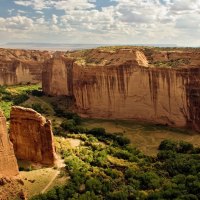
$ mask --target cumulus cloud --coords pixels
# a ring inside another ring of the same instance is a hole
[[[84,42],[90,42],[90,38],[93,42],[100,43],[100,42],[107,43],[107,42],[120,43],[185,43],[185,40],[189,40],[191,44],[196,44],[196,41],[199,41],[197,35],[200,31],[200,27],[199,23],[200,19],[200,0],[111,0],[109,5],[99,8],[94,0],[13,0],[16,5],[21,6],[20,11],[24,7],[32,8],[34,18],[26,13],[18,12],[18,16],[13,16],[9,18],[0,18],[0,25],[1,29],[17,29],[19,26],[23,30],[31,29],[33,33],[40,29],[40,37],[44,37],[44,39],[52,39],[54,35],[60,33],[59,36],[60,40],[68,38],[71,43],[71,37]],[[192,35],[189,38],[188,34]]]
[[[58,22],[58,16],[54,14],[52,16],[52,22],[53,24],[57,24]]]
[[[14,0],[15,4],[23,6],[30,6],[34,8],[32,9],[38,10],[47,9],[45,8],[53,7],[59,10],[68,10],[81,9],[81,10],[94,8],[95,6],[94,2],[96,1],[90,0],[28,0],[30,1],[22,0]]]
[[[24,0],[17,0],[13,2],[16,4],[22,6],[29,6],[33,7],[33,9],[37,10],[41,10],[47,8],[48,8],[48,3],[49,5],[48,1],[44,0],[28,0],[30,1]]]
[[[33,20],[24,16],[13,16],[15,17],[11,17],[4,19],[5,18],[0,18],[0,25],[2,29],[7,30],[17,29],[22,30],[30,30],[33,26]]]

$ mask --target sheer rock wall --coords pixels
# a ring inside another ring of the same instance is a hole
[[[6,124],[6,120],[2,112],[0,110],[0,175],[5,176],[14,176],[18,174],[18,167],[16,158],[14,153],[13,146],[8,136]]]
[[[54,165],[56,159],[54,143],[53,142],[53,135],[51,127],[51,122],[35,111],[34,110],[17,106],[13,106],[11,111],[10,124],[10,137],[13,144],[15,153],[17,158],[22,160],[26,160],[40,163],[46,165]]]
[[[73,96],[76,103],[76,112],[86,117],[118,119],[131,119],[169,125],[177,127],[189,127],[200,132],[200,50],[181,49],[177,50],[159,50],[148,48],[132,48],[128,47],[111,50],[100,49],[96,49],[84,51],[77,51],[70,53],[66,56],[57,56],[48,61],[45,66],[45,73],[43,73],[43,89],[46,94],[56,96],[62,95]]]

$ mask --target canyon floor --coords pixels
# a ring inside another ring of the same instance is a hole
[[[144,153],[147,155],[155,156],[157,154],[158,150],[157,150],[160,143],[162,141],[166,139],[170,139],[178,141],[183,140],[191,143],[195,146],[199,146],[200,142],[200,135],[197,133],[188,130],[173,128],[168,127],[159,125],[154,125],[146,123],[141,123],[130,121],[114,120],[92,119],[86,119],[83,124],[83,126],[89,128],[100,127],[104,127],[107,131],[112,133],[115,132],[120,132],[124,134],[125,136],[129,138],[132,143],[133,144]]]
[[[132,145],[133,145],[146,155],[152,156],[156,156],[159,144],[165,139],[171,139],[177,141],[183,140],[191,143],[196,147],[198,147],[200,143],[200,135],[197,133],[182,129],[172,128],[165,126],[130,121],[98,119],[83,119],[81,127],[89,129],[100,127],[105,128],[106,132],[113,133],[123,133],[123,135],[130,139]],[[86,136],[75,136],[66,139],[59,135],[59,126],[65,118],[55,115],[55,103],[59,105],[61,110],[65,108],[71,103],[62,100],[64,97],[58,99],[54,97],[44,96],[40,90],[40,85],[17,85],[19,86],[0,87],[2,95],[1,98],[0,107],[6,115],[8,124],[9,124],[9,114],[11,106],[15,103],[26,107],[30,107],[42,113],[43,115],[52,120],[52,125],[56,135],[55,140],[57,151],[61,151],[63,145],[72,151],[79,151],[79,147],[83,141],[79,138],[83,138]],[[58,166],[53,168],[41,168],[29,163],[20,162],[19,166],[21,170],[19,176],[23,180],[25,188],[29,197],[42,193],[44,193],[50,190],[55,186],[60,186],[65,184],[70,180],[68,173],[64,168],[63,161],[60,157],[58,160]],[[111,163],[122,162],[119,160],[113,160],[113,156],[108,159]],[[107,144],[101,143],[102,146]]]

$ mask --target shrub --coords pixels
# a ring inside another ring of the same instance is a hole
[[[33,109],[38,112],[42,114],[42,113],[46,113],[46,112],[39,103],[36,103],[32,104],[32,109]]]
[[[61,124],[60,126],[65,130],[67,131],[75,128],[75,124],[76,125],[74,120],[72,119],[70,120],[64,120]]]
[[[160,143],[159,148],[159,150],[167,150],[176,151],[177,149],[177,142],[176,142],[169,140],[164,140]]]
[[[89,129],[88,134],[91,134],[95,136],[105,136],[106,132],[104,128],[94,128],[90,130]]]
[[[127,192],[122,190],[123,191],[118,191],[110,192],[108,195],[108,199],[111,200],[127,200],[128,198],[128,193]]]
[[[176,153],[174,151],[170,150],[167,151],[163,150],[161,151],[159,151],[157,155],[157,157],[159,160],[163,160],[175,158],[176,157]]]
[[[86,190],[91,191],[89,192],[94,192],[95,194],[99,194],[102,188],[102,183],[96,178],[91,178],[87,180],[86,183]]]
[[[132,155],[132,154],[125,150],[119,150],[117,151],[113,154],[115,157],[127,160],[129,160],[129,159]]]
[[[13,99],[13,101],[14,105],[18,105],[24,102],[29,99],[29,96],[26,94],[22,94],[15,96]]]
[[[159,188],[160,184],[160,179],[158,175],[153,172],[147,172],[145,173],[140,176],[141,186],[142,189],[154,189]]]
[[[38,97],[42,97],[44,94],[44,92],[40,90],[32,90],[31,93],[32,95]]]
[[[179,143],[178,152],[183,153],[189,153],[193,151],[194,149],[193,145],[187,142],[183,141],[182,141]]]

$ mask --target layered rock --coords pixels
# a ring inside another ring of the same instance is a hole
[[[18,167],[16,158],[14,152],[12,143],[10,141],[7,133],[6,120],[2,112],[0,110],[0,175],[7,176],[14,176],[18,174]]]
[[[103,49],[99,49],[73,52],[64,57],[57,57],[53,59],[45,66],[45,70],[43,82],[43,89],[46,94],[51,95],[69,95],[74,96],[78,113],[88,117],[120,119],[131,119],[156,123],[164,124],[172,126],[193,128],[195,130],[200,131],[200,56],[200,50],[185,49],[173,50],[135,48],[127,47],[129,48]],[[54,84],[52,80],[60,80],[60,84]],[[53,70],[56,69],[57,73]]]
[[[56,159],[54,143],[53,142],[53,135],[51,126],[51,122],[41,115],[34,110],[17,106],[13,106],[11,111],[10,122],[10,137],[13,144],[15,153],[17,158],[23,160],[27,160],[39,163],[46,165],[53,165]]]
[[[43,51],[44,52],[37,51],[23,50],[1,49],[0,50],[0,85],[13,85],[20,84],[33,83],[33,84],[42,82],[41,81],[42,75],[42,70],[43,62],[51,57],[51,52]]]

